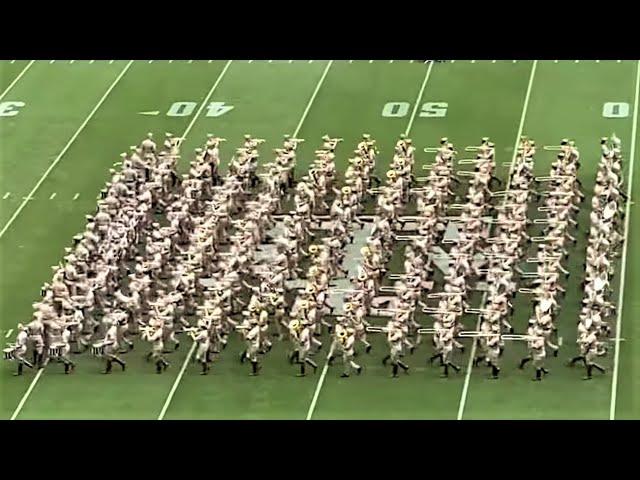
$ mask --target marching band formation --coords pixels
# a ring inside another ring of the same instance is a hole
[[[438,362],[444,378],[462,369],[455,361],[456,351],[465,352],[464,338],[472,338],[472,366],[486,365],[493,380],[499,378],[505,341],[524,341],[528,351],[518,367],[533,363],[536,381],[544,378],[547,350],[557,357],[561,342],[557,332],[560,310],[569,271],[564,264],[579,235],[577,217],[584,199],[579,178],[580,154],[573,141],[564,139],[559,146],[542,148],[558,152],[548,177],[534,176],[536,142],[523,136],[510,164],[506,185],[498,178],[494,143],[485,137],[478,146],[465,148],[472,158],[458,159],[458,152],[446,137],[438,147],[424,149],[436,156],[425,177],[415,177],[415,146],[404,134],[396,142],[391,165],[382,180],[375,175],[378,152],[375,140],[365,133],[350,156],[342,185],[335,168],[336,150],[343,139],[325,136],[306,175],[296,181],[297,149],[304,140],[285,136],[282,147],[273,150],[274,160],[257,168],[262,140],[246,135],[222,174],[219,147],[226,139],[209,135],[183,176],[177,172],[181,140],[168,133],[160,147],[151,135],[122,155],[120,166],[101,192],[96,212],[88,216],[85,231],[78,235],[43,290],[30,323],[18,325],[15,341],[4,349],[5,359],[16,362],[18,376],[26,368],[43,368],[54,362],[71,374],[76,366],[72,356],[88,350],[104,362],[104,374],[111,374],[114,362],[125,372],[127,355],[134,349],[136,335],[149,344],[145,357],[160,375],[170,366],[170,353],[180,348],[185,334],[193,340],[187,357],[198,363],[201,374],[206,375],[233,335],[238,334],[244,345],[239,361],[250,365],[250,375],[259,375],[262,359],[278,340],[290,345],[289,361],[300,377],[319,368],[315,358],[329,334],[328,366],[341,358],[344,378],[364,370],[356,361],[360,345],[367,354],[373,349],[368,334],[385,333],[388,349],[381,364],[391,366],[392,378],[410,370],[403,358],[421,346],[424,335],[431,335],[432,353],[426,363]],[[613,334],[607,322],[617,311],[611,299],[614,256],[623,242],[622,158],[619,138],[602,138],[602,154],[593,193],[578,334],[579,353],[568,365],[583,362],[590,380],[593,369],[605,372],[595,359],[607,353],[607,339]],[[532,308],[525,334],[515,334],[513,321],[516,295]],[[358,229],[370,228],[355,267],[346,252]],[[404,272],[388,272],[393,255],[400,251]],[[478,323],[468,330],[462,322],[471,313]],[[350,288],[335,289],[336,279],[348,279]],[[385,326],[371,324],[377,316],[390,317]],[[336,311],[335,295],[343,295],[341,312]],[[373,203],[376,214],[366,217],[365,208]],[[432,325],[420,324],[431,317]],[[445,263],[442,273],[435,265]]]

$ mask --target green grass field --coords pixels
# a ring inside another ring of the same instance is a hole
[[[0,61],[0,337],[14,340],[16,323],[28,321],[43,282],[51,280],[51,265],[58,263],[96,204],[96,198],[119,154],[140,141],[147,132],[188,134],[182,149],[182,166],[210,132],[228,138],[220,154],[227,160],[246,132],[266,139],[261,161],[281,142],[283,134],[296,132],[308,141],[299,150],[297,172],[305,172],[324,133],[345,138],[336,155],[342,169],[363,131],[379,141],[379,169],[390,160],[398,134],[408,132],[418,148],[418,164],[431,162],[432,154],[422,153],[422,147],[433,146],[445,135],[460,149],[489,135],[496,144],[497,165],[510,161],[520,131],[542,145],[557,145],[562,137],[574,138],[583,158],[580,174],[585,194],[590,195],[600,154],[599,139],[614,132],[622,139],[626,185],[630,183],[637,132],[639,61],[480,61],[458,60],[428,66],[418,61],[185,61],[8,61]],[[393,381],[380,361],[386,352],[384,337],[375,338],[372,354],[358,356],[365,368],[363,375],[341,380],[339,365],[299,379],[285,357],[286,345],[277,345],[265,358],[262,375],[249,378],[247,367],[238,363],[239,341],[232,341],[208,377],[199,376],[196,364],[185,364],[189,341],[171,356],[172,368],[157,376],[138,348],[127,355],[128,371],[101,376],[102,363],[88,354],[78,356],[76,373],[67,375],[54,363],[40,374],[30,370],[21,377],[12,377],[15,365],[5,361],[0,369],[0,419],[156,419],[161,415],[167,419],[640,419],[640,297],[633,290],[640,282],[640,215],[635,205],[630,210],[627,254],[617,263],[616,283],[624,279],[624,301],[620,316],[619,349],[611,348],[605,362],[607,374],[583,383],[581,369],[563,365],[575,352],[576,327],[585,244],[583,233],[569,260],[571,274],[557,327],[564,341],[559,357],[547,359],[551,374],[542,382],[530,382],[531,371],[518,371],[516,362],[524,353],[524,344],[507,344],[500,381],[488,380],[485,368],[468,368],[470,347],[455,360],[466,369],[444,381],[436,368],[425,365],[431,346],[423,345],[408,360],[412,373]],[[528,299],[518,298],[514,327],[523,332],[529,312]],[[541,149],[536,157],[536,175],[546,175],[554,155]],[[443,116],[421,116],[425,102],[446,103]],[[234,108],[220,116],[212,116],[211,102],[221,102]],[[618,103],[613,119],[602,115],[605,103]],[[382,115],[384,106],[399,101],[392,117]],[[578,218],[584,230],[589,218],[586,205]],[[390,271],[400,270],[397,254]],[[171,109],[176,102],[185,102],[181,111]],[[476,319],[469,317],[464,323],[474,327]],[[500,168],[503,179],[509,169]]]

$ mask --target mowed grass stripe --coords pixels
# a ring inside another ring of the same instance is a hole
[[[290,419],[304,419],[318,379],[316,375],[296,379],[297,369],[287,362],[286,353],[290,347],[287,343],[276,343],[272,351],[264,357],[264,366],[258,378],[248,377],[249,367],[239,363],[238,356],[245,345],[235,335],[218,362],[213,365],[211,376],[202,378],[195,366],[186,373],[165,418]],[[357,71],[346,74],[346,68],[354,68],[343,61],[335,61],[317,95],[299,134],[306,141],[299,154],[298,177],[306,172],[314,151],[320,144],[320,137],[325,133],[346,138],[337,152],[337,167],[344,172],[346,161],[362,132],[368,130],[380,131],[382,120],[378,113],[389,97],[405,95],[409,102],[414,101],[425,70],[419,66],[394,73],[388,65],[362,64]],[[406,123],[392,120],[392,124],[398,126],[387,133],[395,136],[404,130]],[[304,101],[298,104],[298,112],[292,118],[295,122],[306,105]],[[321,365],[326,350],[316,357]],[[389,158],[381,158],[381,164],[388,163]],[[320,64],[319,73],[325,66]],[[183,405],[178,412],[177,405]],[[307,66],[316,66],[317,62]],[[296,67],[295,63],[287,67]],[[370,110],[375,116],[369,115]]]
[[[109,177],[109,168],[120,159],[119,154],[141,140],[149,130],[162,137],[165,131],[182,132],[190,121],[190,117],[169,117],[165,115],[172,102],[203,99],[223,67],[224,62],[196,64],[177,63],[164,65],[135,62],[121,82],[69,150],[65,158],[42,185],[40,193],[46,200],[54,192],[58,192],[55,201],[34,201],[2,240],[3,253],[11,245],[18,246],[10,255],[6,254],[1,276],[2,319],[13,327],[17,321],[31,317],[31,302],[38,299],[40,285],[51,278],[50,267],[61,259],[74,234],[82,230],[85,223],[84,215],[95,210],[96,196]],[[78,370],[75,375],[66,376],[53,365],[49,367],[32,393],[19,418],[98,418],[105,416],[119,417],[118,413],[128,401],[126,396],[109,408],[109,401],[101,402],[102,391],[110,399],[122,397],[122,391],[142,401],[151,396],[150,403],[134,410],[133,418],[152,418],[157,402],[153,403],[154,392],[159,399],[167,390],[171,377],[155,378],[149,385],[143,386],[138,376],[129,374],[102,379],[98,374],[103,364],[88,355],[77,356]],[[2,417],[7,418],[11,409],[15,408],[33,375],[29,370],[23,378],[16,379],[11,376],[13,365],[6,363],[2,371]],[[137,112],[151,109],[161,110],[162,114],[156,117],[140,116]],[[139,361],[141,376],[148,372]],[[71,200],[76,193],[82,194],[76,201]],[[97,393],[87,397],[87,392]]]
[[[15,116],[0,116],[0,134],[2,174],[0,178],[0,192],[11,191],[12,195],[0,210],[0,223],[3,229],[23,200],[74,134],[102,96],[122,70],[127,62],[119,62],[101,67],[84,69],[62,63],[51,64],[37,61],[13,88],[5,99],[24,103]]]
[[[230,72],[228,79],[216,93],[215,99],[235,105],[236,117],[226,119],[227,123],[218,126],[215,132],[229,139],[226,152],[228,156],[242,141],[242,135],[246,132],[267,140],[261,149],[261,164],[273,159],[272,149],[281,146],[284,134],[293,134],[308,107],[307,117],[312,115],[316,104],[313,94],[320,84],[319,93],[323,90],[323,75],[328,71],[327,78],[332,72],[328,62],[315,62],[311,64],[299,64],[256,62],[250,63],[238,62]],[[239,365],[237,354],[242,346],[237,335],[233,335],[229,345],[222,354],[220,360],[215,362],[210,376],[202,377],[196,364],[187,364],[179,385],[161,417],[166,419],[187,418],[238,418],[252,414],[259,418],[271,418],[270,408],[278,415],[280,400],[271,401],[273,393],[283,393],[278,385],[277,371],[271,367],[270,359],[283,360],[286,346],[276,342],[272,351],[266,357],[264,370],[259,378],[248,378],[247,365]],[[305,381],[292,386],[288,393],[302,405],[307,387]],[[196,125],[193,132],[200,131],[199,136],[190,137],[189,141],[194,142],[212,129],[211,121],[203,118]],[[259,88],[260,96],[253,96],[249,93]]]
[[[620,343],[615,347],[618,358],[618,369],[612,373],[616,378],[618,384],[612,383],[612,394],[610,410],[610,419],[640,419],[640,342],[640,326],[637,320],[640,316],[640,296],[632,294],[633,288],[640,280],[640,256],[637,252],[640,241],[640,216],[637,203],[637,187],[639,180],[638,168],[633,169],[631,165],[638,160],[638,145],[640,145],[640,131],[638,127],[639,107],[638,103],[640,71],[640,62],[636,67],[635,101],[631,111],[632,119],[632,138],[623,144],[625,163],[622,170],[627,174],[623,189],[633,200],[626,208],[627,236],[625,247],[627,256],[626,267],[626,285],[631,288],[626,289],[621,286],[619,305],[622,315],[616,327],[617,335],[632,341]],[[620,281],[625,272],[619,269]]]
[[[424,147],[437,145],[441,137],[447,136],[459,150],[459,158],[465,157],[464,146],[478,144],[483,136],[490,136],[497,146],[496,155],[498,165],[510,159],[513,141],[517,132],[524,93],[527,87],[531,63],[499,64],[478,61],[474,64],[460,62],[435,65],[421,102],[444,102],[448,104],[446,117],[416,117],[410,136],[416,146],[416,176],[423,176],[421,165],[433,162],[433,155],[422,152]],[[369,339],[374,347],[369,355],[361,353],[357,360],[364,368],[363,375],[346,379],[338,378],[341,368],[338,361],[330,371],[313,417],[317,419],[455,419],[464,379],[464,371],[453,375],[448,379],[439,379],[440,368],[426,366],[426,362],[432,351],[430,339],[427,335],[413,355],[407,355],[404,360],[410,367],[410,374],[395,380],[390,378],[390,367],[383,368],[380,361],[389,352],[384,334],[370,334]],[[403,248],[398,248],[389,266],[389,273],[403,272]],[[463,354],[455,353],[455,363],[466,365],[468,353]],[[431,327],[433,319],[420,314],[417,321]],[[467,317],[464,323],[469,327],[475,325],[476,317]],[[391,151],[397,134],[392,132],[388,147]],[[421,80],[417,80],[409,98],[413,98]],[[508,169],[500,169],[499,173],[504,179]],[[399,63],[390,66],[395,69]]]
[[[608,419],[611,380],[609,371],[606,376],[597,376],[590,382],[581,381],[584,371],[578,366],[572,369],[565,366],[566,361],[576,353],[576,339],[578,314],[582,293],[579,283],[582,278],[585,249],[585,230],[589,223],[590,201],[597,164],[600,154],[599,139],[615,131],[628,147],[630,140],[631,118],[610,119],[602,117],[603,103],[612,101],[632,103],[635,63],[555,62],[541,61],[538,65],[535,82],[525,123],[524,134],[535,140],[538,146],[555,145],[564,137],[574,139],[581,153],[581,167],[579,173],[586,199],[577,218],[581,229],[574,235],[579,240],[565,265],[571,275],[566,283],[567,295],[560,301],[561,309],[556,321],[559,336],[564,338],[558,358],[553,358],[549,349],[545,364],[551,373],[541,382],[531,382],[534,373],[529,365],[524,372],[517,369],[519,360],[526,355],[526,344],[522,342],[507,342],[502,360],[502,371],[500,381],[487,380],[487,369],[473,369],[464,418],[471,419]],[[517,332],[525,331],[531,308],[531,296],[517,295],[515,301],[515,313],[512,323]],[[539,148],[535,164],[535,175],[547,175],[556,154]],[[611,355],[602,361],[608,368],[611,364]]]
[[[29,65],[33,61],[27,60],[20,60],[13,63],[9,61],[4,60],[0,62],[0,100],[3,100],[6,94],[8,89],[18,76],[22,74]]]

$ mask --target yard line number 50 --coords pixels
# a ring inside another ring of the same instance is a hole
[[[389,118],[399,118],[404,117],[409,113],[410,105],[408,102],[387,102],[382,109],[382,116]],[[422,105],[420,112],[420,117],[446,117],[448,106],[448,102],[427,102]]]

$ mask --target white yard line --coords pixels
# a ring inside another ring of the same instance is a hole
[[[106,99],[113,89],[119,82],[130,67],[134,60],[130,60],[107,90],[93,109],[54,161],[49,167],[29,194],[23,201],[0,232],[1,238],[31,198],[53,169],[59,162],[71,145],[82,131],[90,120]],[[28,389],[25,393],[13,414],[10,420],[14,420],[19,414],[42,374],[44,370],[40,368],[30,384]]]
[[[431,74],[433,68],[434,62],[430,62],[428,67],[422,84],[415,103],[413,111],[406,129],[405,131],[405,135],[408,135],[411,130],[420,104],[420,100],[422,97],[426,86]]]
[[[615,346],[614,365],[612,377],[609,419],[614,421],[616,410],[617,390],[619,370],[620,338],[622,326],[623,308],[627,254],[627,248],[630,242],[629,231],[633,179],[633,175],[638,119],[638,113],[640,90],[640,60],[637,65],[635,89],[634,110],[632,128],[627,192],[628,196],[625,212],[624,241],[620,275],[620,282],[617,311]]]
[[[35,62],[35,60],[31,60],[16,77],[9,85],[0,95],[0,100],[2,100],[7,94],[15,85],[29,69]]]
[[[167,410],[178,387],[188,364],[195,350],[196,345],[194,341],[191,348],[171,389],[166,399],[162,409],[158,417],[158,420],[163,420]],[[297,136],[308,113],[324,80],[333,61],[329,61],[329,62],[317,84],[315,89],[304,111],[301,119],[293,135],[293,138]],[[210,96],[222,77],[222,76],[232,61],[229,61],[208,96]],[[186,132],[181,136],[184,138],[194,123],[192,120],[192,124],[188,127]],[[200,111],[196,114],[196,118],[199,115]],[[206,100],[202,104],[206,105]]]
[[[10,420],[15,420],[21,411],[24,405],[28,398],[38,381],[45,369],[39,369],[24,395],[12,415]]]
[[[315,390],[306,416],[306,420],[311,420],[320,394],[322,389],[329,365],[327,360],[324,365]],[[432,61],[428,67],[423,81],[417,97],[415,103],[414,109],[408,125],[404,135],[408,135],[412,127],[418,107],[421,101],[427,82],[430,77],[434,63]]]
[[[515,141],[506,190],[510,189],[511,172],[512,174],[517,156],[517,150],[523,131],[525,119],[533,83],[537,66],[537,60],[533,60],[529,80],[523,106],[517,135]],[[466,372],[465,378],[457,415],[457,420],[462,420],[468,392],[469,385],[476,349],[476,342],[474,339],[472,346]],[[487,294],[486,290],[481,300],[481,305],[485,305]],[[480,321],[479,317],[476,330],[479,330]],[[504,202],[508,201],[506,196]]]
[[[195,350],[196,344],[194,341],[183,363],[179,373],[174,382],[157,419],[163,420],[178,387]],[[197,112],[180,139],[184,140],[192,128],[204,108],[207,104],[209,99],[218,86],[229,67],[232,61],[229,60],[222,71]],[[295,137],[298,133],[303,121],[306,116],[313,101],[319,89],[319,85],[321,85],[328,70],[328,67],[321,78],[303,115],[303,117],[296,130],[293,136]]]
[[[317,95],[333,63],[333,60],[330,60],[327,64],[320,79],[319,80],[313,93],[293,134],[293,137],[296,138],[306,118],[311,107],[314,102]]]
[[[0,232],[0,238],[2,237],[18,216],[27,204],[28,200],[32,198],[35,193],[51,172],[59,162],[79,135],[83,130],[117,84],[118,84],[133,62],[131,59],[126,65],[101,98],[65,146],[60,153],[50,165],[44,173],[31,191],[19,206],[4,226]]]
[[[193,127],[195,123],[200,116],[202,112],[207,105],[209,100],[219,85],[227,71],[233,60],[228,60],[223,69],[220,73],[216,81],[202,102],[198,110],[182,135],[180,141],[182,143]]]

